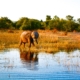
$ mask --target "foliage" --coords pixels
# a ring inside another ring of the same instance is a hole
[[[61,19],[63,18],[60,19],[56,14],[52,19],[50,15],[46,15],[46,19],[44,22],[43,20],[31,19],[26,17],[22,17],[18,20],[14,22],[9,19],[6,17],[1,17],[0,20],[0,29],[11,29],[26,30],[31,30],[42,29],[46,30],[47,28],[49,30],[56,29],[60,31],[75,31],[73,30],[78,31],[80,31],[80,18],[79,18],[76,20],[73,19],[74,17],[70,15],[68,15],[67,14],[66,19]]]
[[[50,15],[46,15],[46,21],[49,20],[51,20],[51,16]]]
[[[1,17],[0,20],[0,29],[9,29],[13,27],[13,22],[9,19],[6,17]]]

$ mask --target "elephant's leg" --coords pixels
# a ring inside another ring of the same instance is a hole
[[[19,48],[22,44],[22,42],[20,41]]]
[[[37,45],[38,43],[37,38],[36,40]]]
[[[34,47],[35,46],[34,42],[29,42],[29,48],[31,47],[31,43]]]
[[[28,42],[29,48],[31,47],[31,43],[30,38],[28,38]]]
[[[34,41],[33,44],[32,42],[33,46],[35,46]]]
[[[33,38],[31,36],[30,41],[33,46],[35,46]]]
[[[19,47],[22,45],[23,42],[20,38]]]
[[[24,49],[25,47],[25,42],[24,44]]]
[[[31,46],[31,42],[29,42],[29,49]]]

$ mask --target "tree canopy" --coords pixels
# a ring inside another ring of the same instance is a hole
[[[80,18],[79,18],[76,20],[74,20],[74,17],[70,15],[68,15],[67,14],[66,19],[59,18],[56,14],[52,19],[50,15],[46,15],[45,21],[36,19],[31,19],[27,17],[22,17],[17,21],[14,22],[6,17],[1,17],[0,20],[0,29],[12,29],[25,30],[29,30],[44,29],[50,29],[48,30],[56,29],[60,31],[74,31],[72,30],[80,31]]]

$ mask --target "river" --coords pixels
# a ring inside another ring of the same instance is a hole
[[[1,50],[0,53],[0,80],[80,80],[80,50],[75,50],[71,52],[59,51],[61,52],[52,53],[40,52],[36,53],[29,51],[22,51],[18,49],[15,49],[11,48],[13,49],[9,49]]]

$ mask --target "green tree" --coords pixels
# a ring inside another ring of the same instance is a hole
[[[67,14],[66,19],[71,21],[72,19],[73,21],[73,16],[69,15],[68,16]]]
[[[23,21],[22,25],[20,27],[21,30],[27,30],[31,29],[31,23],[29,19],[25,18]]]
[[[29,30],[40,29],[41,25],[41,22],[39,20],[35,19],[22,18],[18,23],[17,27],[18,25],[18,29],[19,28],[23,30]],[[21,22],[22,22],[22,23],[21,24]]]
[[[3,29],[9,29],[13,27],[13,22],[9,19],[6,17],[1,17],[0,20],[0,28]]]
[[[46,21],[51,20],[51,16],[50,15],[46,15]]]
[[[53,20],[59,21],[60,19],[56,14],[53,18]]]
[[[65,19],[61,19],[59,23],[59,27],[58,30],[63,31],[65,30],[64,25],[66,22],[66,20]]]
[[[31,29],[40,29],[41,27],[41,22],[39,20],[35,19],[30,19],[31,25]]]
[[[22,24],[26,23],[24,22],[30,20],[26,17],[23,17],[19,19],[16,23],[16,29],[20,29],[20,28],[22,25],[25,26]]]
[[[80,25],[80,18],[77,19],[77,20]]]

